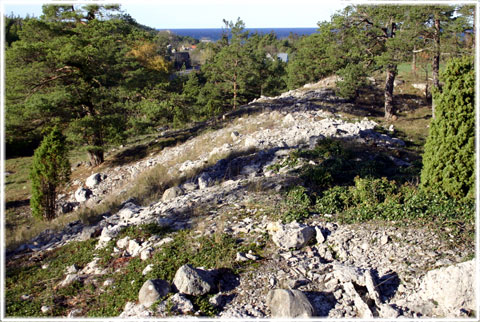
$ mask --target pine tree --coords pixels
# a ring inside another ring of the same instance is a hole
[[[474,102],[475,80],[474,63],[472,57],[456,58],[450,62],[442,74],[444,85],[442,93],[434,91],[434,98],[436,102],[436,118],[432,121],[429,135],[425,147],[425,153],[423,157],[423,169],[421,175],[421,187],[458,199],[467,198],[473,198],[475,193],[475,115]]]
[[[35,151],[33,159],[33,163],[30,174],[32,185],[32,196],[30,202],[33,215],[38,218],[42,218],[46,220],[51,220],[55,217],[56,201],[57,191],[69,180],[70,172],[70,165],[67,156],[67,150],[65,138],[57,127],[54,127],[52,131],[44,138],[41,144]]]

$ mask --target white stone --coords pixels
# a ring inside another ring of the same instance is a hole
[[[177,312],[183,314],[193,313],[194,311],[194,307],[191,301],[184,296],[184,295],[177,293],[176,293],[169,299],[173,305],[172,310],[176,311]]]
[[[154,280],[147,280],[143,285],[139,292],[139,303],[146,307],[150,307],[154,302],[167,295],[170,291],[170,285],[166,281],[159,279]]]
[[[142,275],[146,275],[151,271],[153,270],[153,266],[155,265],[152,264],[148,264],[142,272]]]
[[[213,280],[209,272],[199,269],[194,268],[190,265],[186,264],[179,268],[176,273],[174,278],[173,283],[180,293],[197,296],[207,294],[212,290],[214,285]]]
[[[130,240],[128,244],[127,251],[132,257],[134,257],[138,256],[139,252],[141,248],[140,244],[136,241],[134,240]]]
[[[437,313],[450,317],[459,317],[460,309],[471,310],[475,310],[476,305],[475,294],[475,264],[474,259],[470,261],[430,271],[426,274],[421,283],[420,288],[417,294],[420,299],[426,302],[431,302],[435,301],[438,305]]]
[[[153,249],[149,247],[150,248],[144,249],[140,252],[140,257],[142,261],[144,261],[150,258],[150,257],[152,253]]]
[[[42,306],[41,309],[42,313],[44,313],[44,314],[49,312],[50,310],[51,312],[51,307],[49,306]]]
[[[323,243],[325,241],[325,237],[320,227],[316,226],[313,228],[315,228],[316,236],[317,243]]]
[[[184,194],[183,190],[179,187],[175,186],[176,187],[172,187],[165,190],[162,197],[162,201],[165,202],[182,195]]]
[[[314,315],[314,311],[313,307],[305,295],[301,291],[295,290],[276,289],[270,291],[267,295],[266,303],[270,310],[272,318],[309,318]]]
[[[64,280],[59,284],[59,287],[65,287],[76,281],[80,281],[81,280],[79,276],[76,274],[68,274]]]
[[[65,272],[67,274],[73,274],[77,273],[79,269],[78,268],[74,263],[73,265],[72,265],[68,267],[67,268]]]
[[[86,188],[81,187],[77,189],[74,194],[75,200],[78,202],[84,202],[88,200],[92,196],[92,192],[91,190]]]
[[[102,175],[99,173],[94,173],[86,179],[85,184],[88,188],[93,188],[97,186],[102,180]]]
[[[118,240],[116,244],[119,249],[124,249],[128,246],[130,239],[130,238],[131,237],[127,236],[123,238]]]
[[[293,222],[285,225],[279,224],[274,224],[267,226],[267,230],[272,231],[272,240],[279,248],[287,250],[291,248],[299,249],[306,245],[313,237],[315,233],[315,228],[302,224],[295,222]]]

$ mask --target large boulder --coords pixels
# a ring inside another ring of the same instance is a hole
[[[475,263],[473,259],[462,263],[430,271],[424,277],[420,285],[420,289],[417,294],[420,299],[427,303],[435,303],[434,313],[448,317],[453,317],[460,316],[461,310],[468,311],[475,310],[476,306],[475,289]]]
[[[269,224],[267,228],[272,235],[272,240],[279,248],[287,250],[292,248],[299,249],[305,246],[316,234],[315,228],[302,224],[294,222],[284,225],[278,222]]]
[[[174,278],[173,283],[180,293],[197,296],[206,294],[213,290],[214,286],[214,279],[210,272],[201,269],[193,268],[191,265],[187,264],[179,268],[176,273]]]
[[[146,307],[150,307],[154,302],[167,295],[170,291],[170,285],[166,281],[159,279],[153,280],[147,280],[143,285],[139,292],[139,303]]]
[[[88,200],[93,194],[91,190],[87,188],[80,187],[80,188],[76,190],[74,196],[76,201],[79,202],[84,202]]]
[[[165,202],[172,199],[184,194],[183,190],[179,187],[175,186],[176,187],[172,187],[165,190],[162,197],[162,201]]]
[[[271,316],[275,318],[308,318],[314,316],[314,309],[306,296],[302,292],[297,290],[276,289],[270,291],[267,295],[267,305],[271,312]]]
[[[101,173],[94,173],[86,179],[85,184],[88,188],[93,188],[97,186],[105,177],[106,179],[106,175],[102,175]]]
[[[199,189],[204,189],[212,185],[213,184],[213,180],[208,173],[204,172],[198,177],[198,183]]]

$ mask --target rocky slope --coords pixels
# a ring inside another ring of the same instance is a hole
[[[197,236],[212,235],[221,231],[246,242],[269,241],[262,255],[237,252],[235,261],[256,263],[231,280],[225,282],[219,272],[189,266],[180,268],[173,281],[154,280],[146,283],[140,292],[138,302],[127,302],[121,317],[167,316],[173,314],[197,314],[190,300],[184,295],[216,294],[209,299],[219,317],[237,318],[254,317],[386,317],[467,317],[475,308],[473,285],[475,266],[473,261],[457,264],[463,260],[462,250],[451,249],[436,235],[421,227],[404,229],[385,224],[340,225],[329,220],[329,214],[315,214],[304,224],[292,223],[285,226],[268,215],[283,198],[277,192],[296,181],[295,170],[302,164],[290,166],[284,162],[293,149],[312,147],[325,137],[341,138],[346,141],[385,147],[394,150],[406,145],[402,140],[375,131],[376,123],[367,119],[354,120],[342,118],[342,110],[348,110],[348,104],[335,96],[327,86],[328,80],[271,98],[261,98],[244,107],[238,114],[245,113],[219,130],[207,132],[134,163],[115,167],[89,177],[85,183],[77,182],[78,190],[63,200],[65,211],[83,204],[93,206],[102,202],[108,195],[124,193],[144,171],[161,165],[166,168],[166,175],[184,178],[179,185],[166,190],[162,199],[142,207],[133,200],[125,200],[119,212],[106,214],[103,220],[91,226],[75,221],[59,232],[46,231],[30,242],[18,248],[10,257],[31,256],[60,247],[74,240],[98,239],[97,249],[102,249],[127,226],[153,223],[173,230],[192,229]],[[144,240],[125,237],[117,241],[112,256],[139,257],[145,261],[171,241],[167,238],[153,238]],[[107,273],[95,260],[88,265],[65,273],[64,285]],[[393,157],[392,162],[399,166],[409,166],[409,161]],[[70,317],[82,315],[72,309]],[[272,171],[272,165],[280,165],[278,171]],[[161,298],[160,305],[150,306]],[[164,299],[169,292],[176,295]]]

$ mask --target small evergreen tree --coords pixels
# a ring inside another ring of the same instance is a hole
[[[32,213],[35,217],[47,220],[52,220],[55,216],[57,190],[69,180],[70,172],[70,165],[67,156],[67,150],[65,138],[57,127],[54,127],[52,131],[44,138],[41,144],[35,151],[30,176],[32,183],[32,196],[30,202]]]
[[[423,167],[421,175],[421,187],[458,199],[467,198],[473,198],[475,194],[475,115],[474,102],[475,80],[474,63],[472,57],[465,57],[452,60],[442,74],[444,85],[442,92],[434,91],[434,97],[436,104],[436,117],[432,121],[428,138],[425,147],[425,152],[423,158]]]

